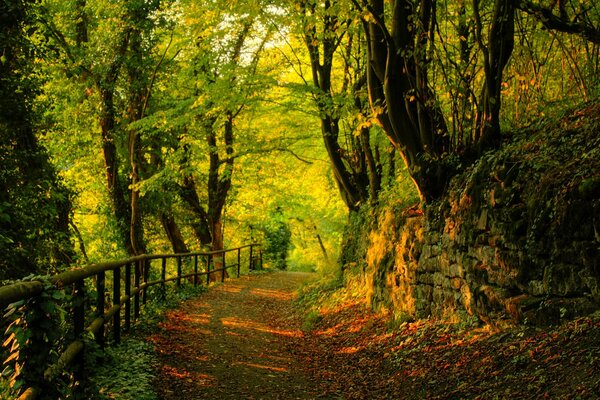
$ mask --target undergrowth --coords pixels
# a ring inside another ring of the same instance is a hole
[[[91,378],[93,384],[86,388],[85,397],[101,400],[107,399],[138,400],[154,400],[158,399],[152,384],[156,359],[152,345],[132,336],[117,346],[106,348],[99,363],[89,366],[93,368],[93,374]]]
[[[119,344],[102,350],[93,347],[87,352],[90,356],[86,363],[86,371],[89,376],[84,393],[86,399],[103,400],[109,399],[126,400],[153,400],[158,399],[153,387],[153,380],[155,376],[155,367],[157,360],[153,346],[143,340],[148,332],[156,329],[157,323],[164,319],[165,312],[178,306],[181,302],[197,296],[203,293],[207,290],[205,286],[182,285],[178,290],[174,288],[163,291],[161,287],[155,286],[149,289],[148,298],[158,299],[148,303],[142,309],[142,317],[139,323],[135,325],[130,335]]]
[[[344,306],[349,303],[355,303],[366,304],[366,288],[364,282],[364,277],[356,267],[345,271],[326,275],[319,279],[311,282],[307,284],[300,289],[297,301],[299,306],[304,313],[304,320],[302,326],[302,330],[306,332],[312,330],[317,323],[321,320],[322,315]]]

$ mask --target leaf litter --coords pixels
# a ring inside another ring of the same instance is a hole
[[[382,314],[373,312],[361,301],[353,299],[320,310],[318,318],[312,315],[309,330],[303,325],[306,311],[293,301],[293,294],[300,284],[312,278],[310,274],[281,272],[247,277],[216,286],[198,298],[190,300],[169,314],[156,332],[147,339],[154,344],[161,360],[155,387],[161,399],[459,399],[519,398],[584,399],[600,398],[600,314],[582,318],[557,326],[541,328],[522,326],[495,329],[485,326],[450,324],[431,319],[395,324]]]

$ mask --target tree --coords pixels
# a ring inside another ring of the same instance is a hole
[[[322,136],[342,198],[350,211],[356,211],[360,206],[368,203],[369,199],[376,203],[383,173],[379,161],[375,156],[370,143],[370,126],[364,107],[366,105],[364,87],[366,83],[366,66],[364,62],[364,50],[360,43],[360,33],[353,28],[349,17],[344,18],[340,4],[329,2],[302,1],[298,3],[300,9],[304,42],[308,50],[312,75],[313,97],[319,113]],[[342,118],[348,118],[348,114],[355,119],[356,125],[352,126],[345,132],[340,128]],[[338,51],[341,64],[335,66],[343,68],[343,74],[333,74]],[[342,82],[336,85],[336,79]],[[339,92],[335,93],[337,85]]]
[[[33,100],[39,94],[40,82],[34,78],[33,60],[41,50],[33,45],[31,37],[39,27],[36,23],[36,12],[35,5],[20,1],[5,1],[0,4],[0,41],[3,45],[0,61],[0,252],[3,256],[0,260],[0,278],[14,278],[33,273],[53,272],[58,268],[63,268],[71,262],[73,254],[69,239],[69,218],[71,210],[70,192],[65,188],[51,164],[47,152],[39,144],[36,135],[36,113],[33,107]]]
[[[87,97],[98,103],[97,121],[100,128],[101,144],[104,164],[106,188],[111,201],[112,217],[116,220],[121,242],[130,256],[147,252],[143,230],[144,208],[141,204],[139,186],[145,174],[151,174],[161,162],[154,144],[140,136],[140,127],[136,124],[152,112],[151,96],[159,71],[163,66],[169,45],[164,52],[154,52],[162,44],[163,32],[173,30],[173,23],[166,17],[169,1],[128,1],[121,4],[112,4],[104,11],[112,17],[105,20],[90,12],[98,7],[103,7],[103,0],[91,1],[79,0],[71,6],[50,2],[44,18],[45,23],[65,57],[64,70],[74,85],[83,84]],[[180,240],[179,229],[171,213],[163,213],[157,216],[174,248],[185,249],[185,243]],[[70,18],[58,18],[64,13]]]
[[[248,15],[239,10],[240,16],[236,18],[232,15],[216,15],[216,21],[204,21],[213,23],[212,34],[205,37],[197,37],[195,45],[197,49],[192,64],[192,75],[195,83],[193,106],[189,114],[194,116],[185,129],[185,134],[191,136],[193,140],[204,139],[202,147],[206,153],[208,160],[206,179],[206,207],[202,206],[197,191],[197,179],[190,166],[196,160],[189,144],[183,144],[180,149],[183,153],[181,160],[181,167],[184,174],[179,191],[183,199],[196,215],[194,232],[203,245],[210,239],[211,249],[216,250],[222,249],[224,244],[223,231],[223,213],[231,187],[235,160],[237,156],[234,148],[235,138],[235,121],[247,105],[257,94],[256,88],[251,85],[255,75],[260,55],[264,45],[270,34],[269,28],[263,31],[260,22],[251,8]],[[243,51],[249,52],[250,56],[242,61]]]
[[[371,107],[391,142],[400,153],[421,195],[422,200],[427,203],[440,197],[457,169],[470,163],[485,151],[498,145],[502,139],[501,122],[503,92],[509,86],[506,75],[515,46],[517,10],[521,9],[535,17],[547,28],[578,34],[597,44],[597,23],[598,13],[593,5],[587,8],[571,2],[553,2],[550,8],[527,1],[495,0],[491,3],[473,0],[470,5],[463,1],[442,4],[434,0],[398,0],[387,2],[380,0],[364,1],[352,0],[364,28],[367,43],[368,83]],[[446,94],[441,90],[440,76],[449,84],[455,83],[447,89],[452,97],[452,111],[449,116],[441,97]],[[530,40],[534,33],[520,32],[522,41]],[[449,118],[452,122],[452,130],[448,126]],[[465,125],[464,120],[474,122]],[[445,16],[440,22],[439,15]]]

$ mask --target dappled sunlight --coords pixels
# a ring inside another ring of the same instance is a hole
[[[229,293],[240,293],[243,289],[244,291],[245,286],[232,284],[228,283],[227,285],[223,285],[219,286],[217,290]]]
[[[290,337],[301,337],[302,333],[297,330],[290,330],[280,329],[274,328],[264,324],[251,320],[245,320],[235,317],[227,317],[221,319],[221,323],[227,328],[252,330],[261,332]]]
[[[303,372],[300,338],[305,336],[299,328],[300,324],[292,318],[293,311],[291,301],[294,297],[294,288],[300,283],[287,279],[284,273],[249,278],[230,286],[230,282],[216,286],[200,299],[185,302],[178,311],[170,313],[167,320],[161,323],[161,328],[151,339],[163,364],[169,366],[161,372],[159,379],[161,398],[172,400],[204,398],[297,398],[308,399],[317,397],[306,391],[307,382]]]
[[[295,294],[291,292],[287,292],[279,290],[275,290],[258,288],[250,289],[251,294],[274,299],[287,301],[293,299],[295,296]]]
[[[162,368],[163,373],[172,378],[179,379],[185,378],[189,378],[191,376],[189,372],[184,369],[177,369],[169,365],[163,365]]]
[[[358,300],[347,300],[336,303],[334,306],[328,307],[320,307],[319,309],[321,314],[325,315],[332,314],[336,314],[344,311],[350,309],[357,307],[363,308],[365,304],[364,301]]]
[[[192,371],[188,371],[183,368],[176,368],[169,365],[163,365],[162,370],[163,374],[168,377],[168,378],[187,382],[193,384],[198,387],[208,387],[216,385],[216,378],[213,376],[208,374]]]
[[[344,347],[337,351],[336,352],[336,353],[341,354],[353,354],[358,352],[361,348],[357,346],[352,346],[348,347]]]
[[[341,329],[344,325],[344,323],[338,323],[340,324],[335,325],[323,330],[317,330],[314,332],[316,335],[323,336],[333,336],[341,331],[343,329]]]
[[[217,380],[214,376],[203,373],[196,372],[192,372],[194,373],[191,373],[191,378],[193,382],[196,386],[206,387],[215,385]]]
[[[272,366],[268,365],[253,363],[247,362],[243,362],[239,361],[241,362],[234,362],[233,365],[236,366],[245,366],[259,369],[268,370],[274,372],[288,373],[289,372],[288,368]]]
[[[211,316],[208,314],[192,314],[187,320],[196,324],[200,324],[205,325],[210,323]]]
[[[482,342],[490,338],[494,333],[491,327],[487,326],[472,328],[467,333],[459,334],[460,329],[452,325],[446,324],[442,324],[433,320],[419,320],[415,322],[403,324],[397,335],[402,340],[395,346],[391,347],[391,351],[400,351],[413,348],[417,342],[427,339],[428,344],[422,347],[421,351],[426,353],[447,351],[453,348],[472,346],[477,343]]]

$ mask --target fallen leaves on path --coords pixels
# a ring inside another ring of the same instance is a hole
[[[521,326],[496,332],[487,327],[469,327],[426,319],[394,326],[383,316],[369,311],[360,301],[352,300],[322,311],[308,332],[300,330],[305,314],[293,302],[295,289],[309,277],[301,274],[275,273],[260,276],[247,277],[214,287],[197,299],[186,302],[180,309],[172,311],[157,333],[150,337],[160,355],[162,366],[155,384],[162,399],[441,399],[600,398],[600,318],[583,318],[561,326],[542,329]]]
[[[516,327],[495,332],[486,327],[470,328],[454,324],[445,324],[431,320],[422,320],[393,327],[383,316],[372,313],[359,303],[350,302],[324,313],[305,340],[307,344],[302,355],[311,374],[322,383],[322,392],[331,397],[338,396],[345,399],[482,399],[549,398],[553,399],[600,398],[600,318],[582,318],[562,326],[540,329],[529,327]]]
[[[275,273],[259,276],[249,276],[214,287],[198,298],[184,303],[180,308],[169,313],[157,332],[149,338],[159,354],[161,367],[155,384],[160,397],[166,399],[311,399],[319,395],[315,392],[317,385],[308,380],[297,358],[287,351],[287,345],[302,340],[302,333],[299,328],[301,321],[296,318],[292,301],[296,290],[311,275],[295,273]]]

